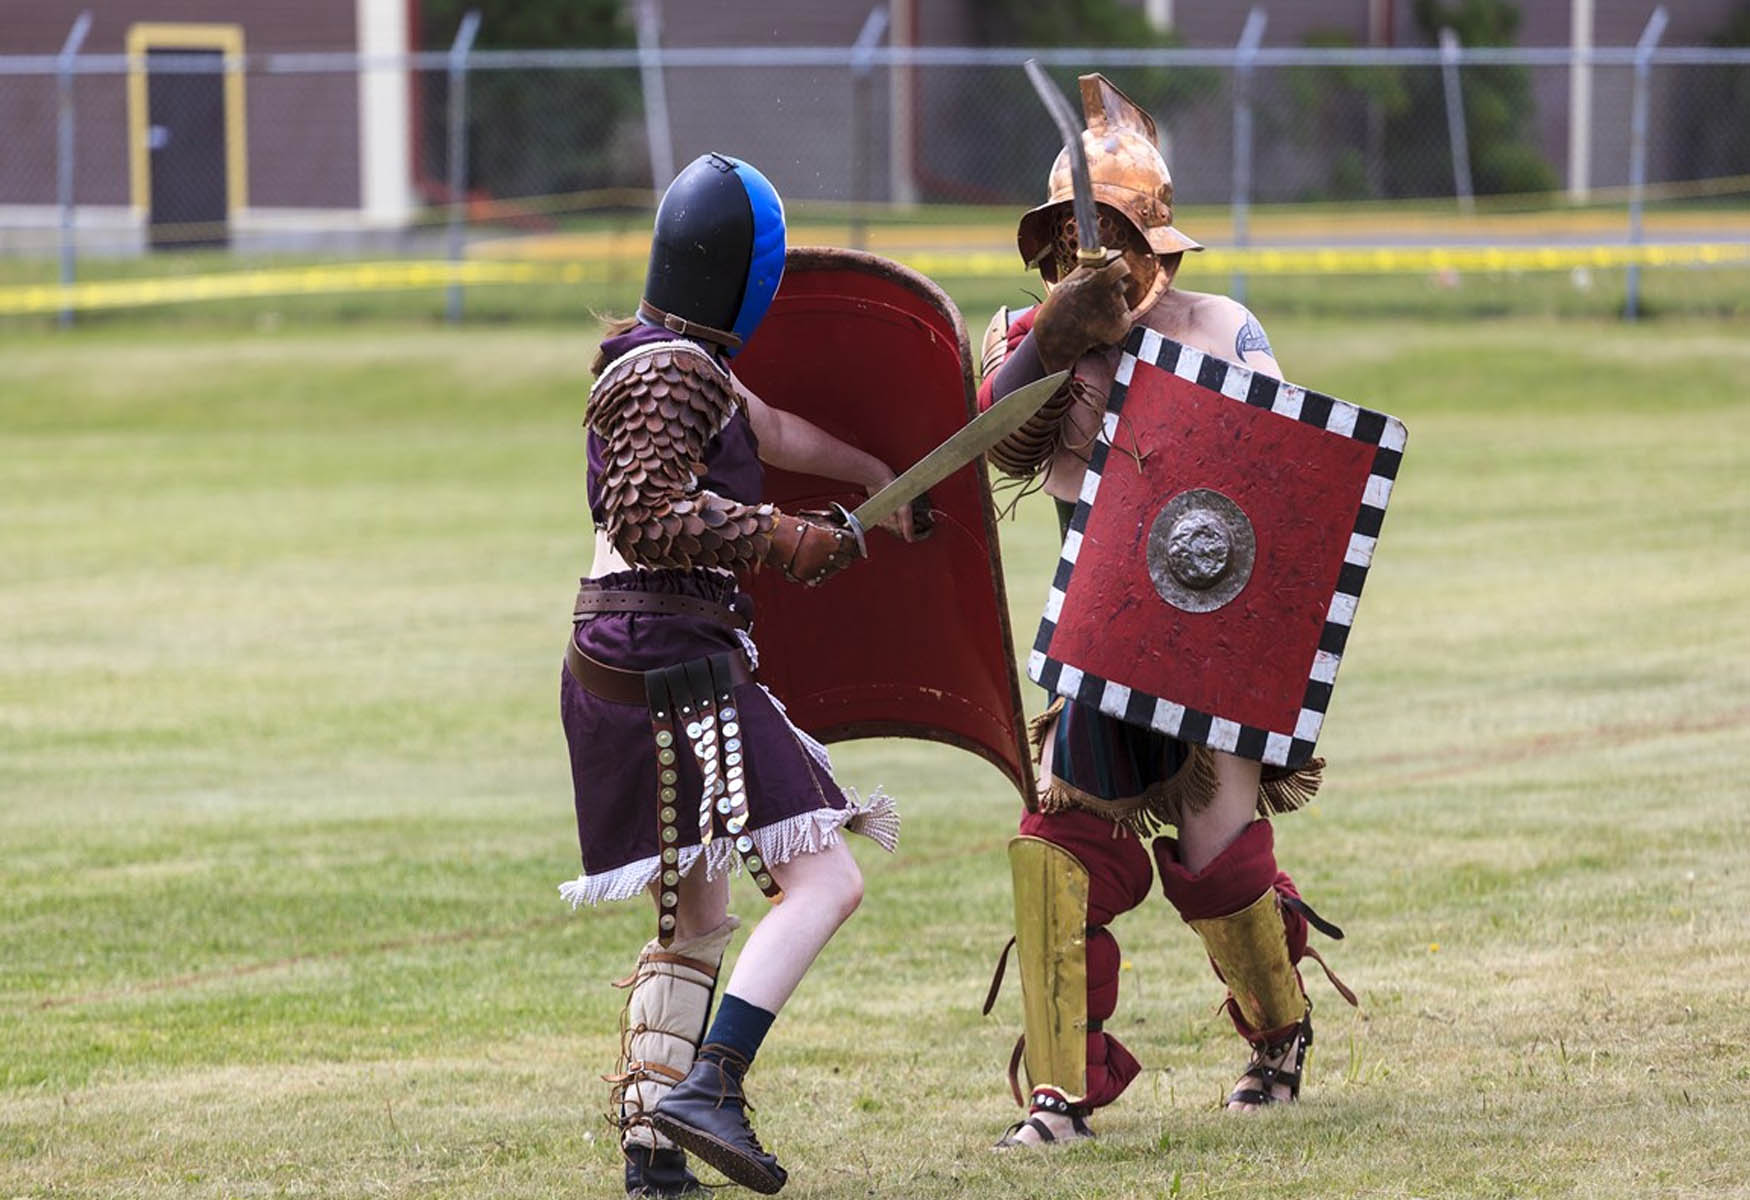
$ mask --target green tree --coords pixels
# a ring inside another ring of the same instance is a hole
[[[1005,203],[1042,200],[1048,170],[1062,140],[1022,71],[1005,68],[954,72],[952,77],[926,78],[926,112],[949,108],[979,112],[981,136],[974,140],[958,136],[932,139],[928,125],[923,128],[924,188],[930,199]],[[1155,29],[1139,7],[1116,0],[973,0],[969,9],[976,43],[996,46],[1171,47],[1183,44],[1174,32]],[[1112,74],[1113,82],[1150,113],[1164,129],[1173,113],[1218,90],[1218,74],[1205,69],[1128,68]],[[1050,75],[1078,110],[1080,105],[1075,68],[1052,68]]]
[[[637,169],[631,179],[612,151],[623,120],[637,111],[641,94],[634,70],[494,69],[470,71],[468,83],[468,188],[501,198],[553,196],[607,186],[648,183],[648,174]],[[635,41],[623,0],[423,0],[420,9],[420,44],[429,49],[448,48],[465,12],[472,9],[482,13],[476,49],[556,49],[631,46]],[[441,71],[425,74],[423,124],[428,163],[442,164],[447,146],[447,76]],[[428,173],[443,178],[441,164]]]
[[[1678,125],[1685,133],[1677,142],[1678,161],[1674,164],[1681,178],[1701,179],[1750,173],[1750,72],[1739,66],[1709,66],[1686,69],[1680,76],[1684,88],[1676,94],[1675,106],[1680,114]],[[1709,40],[1711,45],[1723,47],[1750,46],[1750,1],[1735,9],[1725,25]]]
[[[1289,105],[1259,107],[1256,117],[1261,131],[1268,130],[1272,136],[1315,146],[1324,157],[1325,179],[1306,199],[1355,199],[1380,196],[1384,190],[1382,122],[1406,115],[1412,102],[1403,68],[1391,66],[1292,67],[1286,74]],[[1353,47],[1354,39],[1346,30],[1321,30],[1308,33],[1303,41],[1310,47]]]
[[[1467,66],[1461,74],[1473,186],[1479,194],[1551,191],[1556,185],[1556,175],[1536,145],[1532,131],[1535,109],[1528,70],[1514,66]],[[1408,106],[1387,124],[1387,187],[1390,194],[1406,196],[1450,194],[1454,188],[1442,77],[1439,70],[1423,69],[1407,74]],[[1520,19],[1518,6],[1505,0],[1414,0],[1412,11],[1420,30],[1432,41],[1442,28],[1451,28],[1465,47],[1513,45]]]

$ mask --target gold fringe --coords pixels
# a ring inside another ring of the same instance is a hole
[[[1325,761],[1321,758],[1314,758],[1296,768],[1265,766],[1261,774],[1257,811],[1261,817],[1290,812],[1305,806],[1313,800],[1320,788]]]
[[[1046,740],[1057,717],[1063,709],[1065,701],[1061,696],[1054,699],[1050,706],[1042,713],[1029,722],[1029,742],[1034,754],[1035,765],[1038,765]]]

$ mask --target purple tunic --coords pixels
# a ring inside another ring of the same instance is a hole
[[[560,890],[574,905],[636,896],[659,873],[657,753],[647,707],[615,703],[587,691],[561,667],[561,714],[569,746],[583,874]],[[789,722],[781,707],[759,683],[748,683],[736,688],[747,771],[749,819],[747,829],[766,861],[780,863],[836,843],[841,826],[865,833],[890,846],[898,824],[887,797],[875,794],[864,808],[835,784],[825,749]],[[645,613],[599,613],[575,626],[576,645],[593,659],[631,671],[665,667],[745,645],[736,632],[696,617]],[[704,488],[742,503],[759,503],[764,484],[756,440],[745,413],[739,409],[706,448]],[[752,616],[752,602],[729,575],[714,569],[636,569],[609,574],[593,581],[602,588],[693,596]],[[679,754],[680,866],[684,875],[701,856],[696,819],[701,785],[696,761],[686,752]],[[588,491],[592,518],[601,525],[602,445],[593,430],[588,437]],[[640,326],[603,344],[615,359],[641,345],[674,338],[668,331]],[[732,839],[718,835],[705,853],[708,874],[715,876],[735,864]]]

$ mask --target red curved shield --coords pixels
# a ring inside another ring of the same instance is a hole
[[[871,736],[907,736],[946,742],[978,753],[1000,768],[1025,796],[1032,794],[1032,773],[989,485],[981,463],[970,464],[930,489],[934,528],[928,539],[907,545],[878,530],[868,534],[869,558],[814,589],[797,586],[768,571],[753,576],[761,673],[799,726],[824,742]],[[795,247],[787,256],[783,283],[756,335],[734,362],[737,376],[765,401],[808,420],[902,471],[976,416],[967,338],[961,317],[950,299],[922,275],[877,256],[846,250]],[[854,507],[866,497],[840,483],[767,468],[766,498],[788,510]]]

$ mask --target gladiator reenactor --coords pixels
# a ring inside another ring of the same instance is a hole
[[[796,727],[759,681],[751,602],[737,576],[768,569],[798,583],[817,586],[866,555],[863,531],[827,513],[784,512],[762,500],[763,462],[875,491],[895,477],[885,463],[762,401],[736,379],[730,364],[758,327],[780,284],[786,250],[783,204],[763,174],[741,160],[710,153],[689,164],[667,189],[657,211],[646,283],[637,316],[611,325],[596,359],[587,415],[588,500],[596,529],[595,565],[578,592],[561,681],[561,711],[570,751],[583,873],[559,889],[574,905],[651,895],[657,928],[627,979],[619,1062],[610,1079],[629,1195],[678,1196],[699,1191],[687,1150],[756,1192],[777,1192],[787,1175],[749,1126],[742,1081],[769,1027],[814,956],[859,903],[862,880],[840,833],[860,831],[892,850],[898,828],[890,799],[877,792],[866,805],[837,785],[824,746]],[[737,921],[727,913],[728,875],[739,866],[774,904],[752,933],[712,1017],[722,958]],[[910,540],[909,511],[887,527]]]
[[[1111,920],[1145,901],[1158,865],[1165,895],[1198,938],[1226,993],[1224,1008],[1249,1048],[1249,1060],[1225,1103],[1242,1112],[1297,1099],[1313,1035],[1312,1006],[1299,974],[1310,925],[1335,938],[1342,932],[1313,913],[1275,857],[1271,817],[1303,806],[1319,787],[1322,759],[1272,766],[1113,715],[1059,687],[1059,695],[1033,728],[1040,786],[1010,845],[1016,915],[1015,951],[1023,987],[1024,1033],[1010,1071],[1016,1099],[1028,1111],[998,1145],[1030,1145],[1092,1136],[1088,1116],[1119,1097],[1141,1067],[1105,1025],[1116,1010],[1120,960]],[[1124,461],[1172,457],[1175,433],[1109,415],[1108,402],[1127,382],[1141,334],[1207,361],[1226,359],[1250,376],[1279,381],[1282,375],[1258,320],[1238,301],[1173,287],[1182,256],[1202,247],[1173,225],[1173,187],[1150,116],[1099,74],[1079,79],[1086,130],[1073,129],[1050,173],[1048,201],[1020,218],[1017,243],[1026,265],[1039,271],[1048,292],[1036,308],[998,311],[984,339],[982,405],[1052,371],[1071,367],[1071,376],[1031,421],[989,455],[1004,474],[1038,482],[1057,502],[1068,561],[1083,538],[1070,519],[1099,477],[1088,469],[1097,449]],[[1162,603],[1151,620],[1163,634],[1184,614]],[[1126,527],[1149,527],[1153,510],[1135,512]]]

